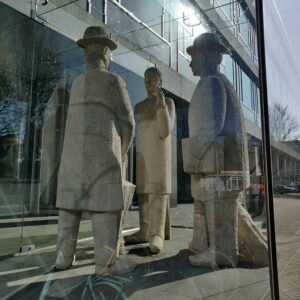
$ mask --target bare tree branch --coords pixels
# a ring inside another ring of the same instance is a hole
[[[276,101],[273,106],[269,108],[270,114],[269,123],[270,121],[270,126],[271,136],[274,141],[283,141],[294,140],[299,139],[299,135],[298,131],[300,127],[298,122],[294,115],[288,110],[288,106],[286,106]]]

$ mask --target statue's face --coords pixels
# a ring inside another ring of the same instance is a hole
[[[111,50],[106,46],[102,44],[98,43],[93,43],[95,44],[91,44],[87,45],[85,49],[87,53],[87,55],[90,59],[95,60],[101,59],[105,61],[104,62],[107,68],[108,68],[110,61],[111,54]]]
[[[145,76],[145,87],[148,93],[155,93],[157,90],[157,88],[161,87],[161,80],[159,76],[157,74],[153,73],[150,73]]]
[[[190,66],[192,70],[194,76],[200,76],[201,74],[201,70],[203,70],[205,63],[205,57],[203,53],[201,51],[197,50],[192,53],[191,58]]]
[[[104,58],[106,66],[107,64],[107,70],[110,63],[111,57],[111,52],[110,48],[106,47],[105,47],[103,51],[103,56]]]

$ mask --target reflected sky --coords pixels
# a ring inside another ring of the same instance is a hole
[[[265,38],[266,50],[267,72],[269,102],[272,106],[276,101],[288,107],[290,112],[300,121],[299,91],[300,69],[298,55],[300,51],[299,26],[298,27],[300,12],[300,1],[296,0],[266,0],[264,3]]]

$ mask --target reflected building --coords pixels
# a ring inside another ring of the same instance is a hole
[[[186,52],[186,47],[192,44],[195,37],[204,32],[212,31],[217,33],[230,52],[222,61],[221,70],[232,83],[241,102],[246,124],[248,142],[249,164],[251,183],[263,183],[262,170],[261,115],[259,97],[258,62],[256,33],[255,28],[255,6],[252,1],[206,0],[193,1],[189,0],[159,0],[155,1],[143,0],[93,0],[65,1],[63,6],[59,0],[50,0],[46,4],[38,0],[35,6],[31,0],[20,1],[2,0],[0,4],[0,34],[2,42],[0,53],[0,82],[1,110],[5,104],[5,99],[10,99],[13,107],[23,107],[17,111],[21,115],[17,116],[14,109],[10,110],[9,117],[21,120],[18,127],[8,128],[12,123],[0,118],[0,155],[2,170],[0,181],[1,192],[0,197],[1,219],[15,218],[22,227],[29,217],[45,217],[55,224],[57,218],[56,199],[57,171],[60,159],[70,87],[74,79],[85,70],[84,52],[76,46],[76,42],[88,26],[95,25],[105,26],[119,46],[111,58],[110,71],[119,74],[126,83],[133,107],[147,95],[144,87],[143,74],[146,69],[155,66],[162,72],[164,96],[174,99],[176,111],[176,122],[172,132],[172,193],[170,199],[171,207],[183,203],[192,203],[189,176],[183,172],[182,151],[181,140],[189,136],[188,127],[188,112],[189,102],[198,80],[189,69],[190,59]],[[284,175],[290,178],[300,173],[300,154],[285,144],[278,142],[274,147],[273,166],[279,177]],[[129,161],[127,176],[129,181],[136,183],[135,161],[136,155],[135,142],[128,155]],[[16,247],[4,254],[15,253],[20,250]],[[136,195],[133,203],[137,203]],[[246,208],[248,204],[245,198]]]

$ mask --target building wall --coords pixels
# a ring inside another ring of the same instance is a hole
[[[0,92],[9,107],[18,107],[21,115],[14,114],[16,120],[9,120],[10,124],[18,123],[24,125],[12,128],[13,139],[8,133],[2,134],[1,141],[2,165],[6,173],[1,177],[2,192],[0,201],[5,217],[10,216],[57,214],[55,204],[56,180],[60,157],[60,146],[62,142],[65,117],[68,106],[68,96],[72,82],[84,70],[85,64],[82,50],[74,42],[82,37],[84,30],[91,25],[105,26],[119,45],[113,55],[110,70],[122,76],[126,82],[133,107],[146,97],[143,79],[144,70],[151,66],[157,66],[162,72],[164,90],[176,103],[177,120],[172,135],[172,175],[173,179],[172,204],[192,202],[189,177],[182,170],[181,139],[188,136],[187,119],[188,105],[198,80],[189,69],[190,58],[186,52],[186,48],[199,33],[209,30],[216,30],[230,51],[229,55],[225,55],[220,70],[227,76],[234,86],[242,104],[249,140],[254,142],[249,144],[250,164],[262,170],[261,149],[259,143],[261,136],[260,124],[261,120],[258,80],[257,53],[253,7],[234,1],[227,1],[228,5],[221,8],[213,9],[221,1],[213,0],[199,0],[191,2],[187,0],[162,1],[134,0],[135,6],[131,0],[107,0],[105,5],[98,5],[100,1],[91,1],[91,6],[87,8],[85,0],[62,6],[60,0],[51,0],[48,5],[42,6],[40,0],[36,6],[33,0],[16,1],[4,0],[0,2],[0,11],[2,47],[0,51],[0,68],[3,74],[2,85],[8,87]],[[298,165],[300,160],[299,154],[278,142],[273,148],[284,158],[276,158],[286,171],[282,176],[286,176],[295,170],[290,165]],[[128,176],[134,183],[134,148],[131,148]],[[186,17],[193,14],[199,24],[192,27],[188,23],[196,21]],[[257,170],[255,177],[261,176]]]

